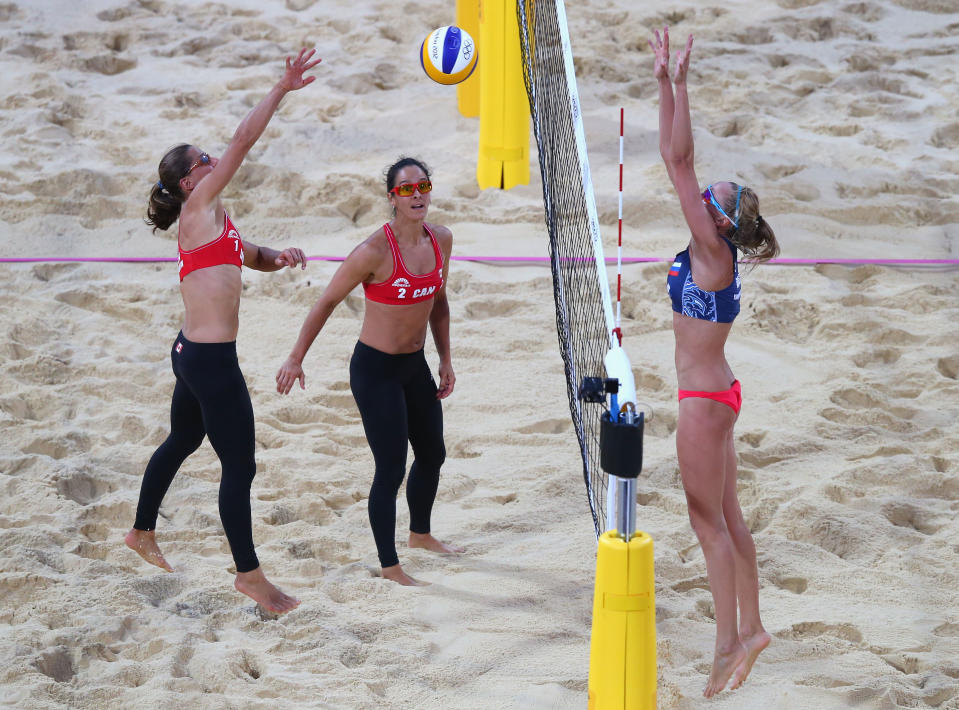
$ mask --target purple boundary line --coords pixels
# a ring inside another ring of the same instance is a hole
[[[766,263],[780,265],[813,265],[822,264],[912,266],[959,266],[959,259],[895,259],[867,258],[863,259],[824,257],[820,258],[775,258]],[[47,262],[70,263],[153,263],[176,262],[178,258],[172,257],[13,257],[0,259],[0,263],[38,263]],[[453,261],[464,261],[502,263],[549,263],[549,257],[524,256],[452,256]],[[623,257],[622,263],[654,263],[671,261],[673,258],[655,257]],[[338,256],[309,256],[308,261],[343,261],[346,257]],[[616,262],[615,258],[607,257],[606,264],[612,264]]]

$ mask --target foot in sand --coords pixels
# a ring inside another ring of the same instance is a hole
[[[449,554],[454,554],[463,553],[464,549],[456,546],[441,542],[428,533],[421,534],[410,532],[408,544],[410,548],[420,548],[435,552]]]
[[[767,631],[763,630],[750,636],[747,636],[741,633],[740,637],[747,650],[747,656],[736,672],[736,678],[730,688],[735,689],[741,686],[748,676],[758,655],[770,644],[771,637]]]
[[[738,687],[742,681],[739,670],[747,657],[747,648],[740,642],[726,651],[721,652],[717,649],[714,655],[714,660],[709,680],[703,692],[704,697],[710,698],[725,689],[732,675],[733,678],[733,688]]]
[[[284,593],[267,580],[261,568],[257,568],[249,572],[237,573],[234,584],[235,589],[259,603],[266,610],[279,615],[288,612],[300,605],[299,600]]]
[[[384,579],[388,579],[404,586],[429,586],[428,582],[417,580],[409,576],[404,572],[399,564],[382,568],[382,575]]]
[[[165,559],[156,542],[155,535],[155,531],[144,531],[133,528],[126,535],[124,539],[127,546],[134,551],[144,560],[169,572],[173,572],[174,570]]]

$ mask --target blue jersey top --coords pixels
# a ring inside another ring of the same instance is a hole
[[[738,272],[737,251],[735,245],[723,237],[732,253],[734,272],[733,279],[729,286],[719,291],[706,291],[698,287],[693,280],[688,248],[677,255],[669,270],[667,280],[667,289],[672,302],[672,308],[675,312],[701,320],[723,323],[732,323],[740,311],[741,280]]]

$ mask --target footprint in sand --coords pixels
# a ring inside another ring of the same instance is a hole
[[[572,425],[569,419],[545,419],[532,424],[516,428],[515,431],[524,434],[564,434],[571,431]]]
[[[71,650],[63,646],[58,647],[44,651],[34,660],[32,665],[41,673],[59,683],[69,683],[77,673]]]
[[[899,361],[902,354],[901,349],[888,347],[883,348],[881,347],[863,351],[852,356],[853,363],[860,368],[867,368],[891,365]]]
[[[339,659],[342,664],[348,668],[355,668],[365,664],[369,654],[369,648],[364,645],[349,645],[340,655]]]
[[[69,552],[81,558],[92,560],[105,560],[111,557],[115,553],[115,549],[112,543],[97,543],[81,541]]]
[[[42,576],[35,573],[24,574],[11,572],[7,572],[0,580],[0,594],[4,600],[5,605],[11,608],[21,604],[45,597],[45,590],[57,584],[57,579],[50,577]]]
[[[134,592],[145,598],[148,603],[155,607],[159,607],[163,602],[176,596],[181,593],[183,587],[181,579],[178,575],[171,574],[164,572],[159,572],[149,577],[136,577],[131,582],[131,587]]]
[[[81,471],[69,473],[56,479],[57,490],[58,494],[81,505],[86,505],[95,501],[105,494],[115,490],[114,486],[86,472]]]
[[[709,585],[708,578],[704,575],[703,575],[681,580],[671,585],[671,589],[679,593],[684,593],[692,589],[709,590]]]
[[[447,447],[447,459],[472,459],[481,456],[482,452],[476,451],[467,439],[459,439],[449,435],[446,443]]]
[[[827,636],[857,644],[863,642],[863,635],[856,625],[846,623],[842,624],[829,624],[822,622],[817,621],[813,622],[801,622],[792,624],[790,628],[774,633],[777,638],[802,641]]]
[[[936,514],[918,504],[904,500],[896,500],[885,503],[879,511],[889,522],[898,527],[906,527],[911,528],[925,535],[932,535],[942,528],[943,524],[934,520]]]
[[[947,125],[936,128],[933,132],[929,142],[935,147],[950,150],[954,150],[959,148],[959,123],[952,123]]]
[[[253,653],[245,649],[241,649],[230,653],[226,660],[226,666],[232,674],[234,678],[241,679],[251,678],[254,680],[259,679],[262,675],[265,664]]]
[[[844,560],[866,564],[872,563],[880,552],[882,547],[880,538],[876,534],[874,520],[864,513],[854,517],[850,514],[824,513],[807,505],[794,504],[779,510],[778,525],[788,539],[816,546]]]
[[[959,379],[959,356],[955,355],[938,359],[936,363],[936,368],[939,373],[948,379],[955,380]]]
[[[475,298],[466,304],[464,311],[469,320],[481,320],[509,315],[515,315],[523,309],[529,307],[529,303],[517,299],[499,298],[479,299]]]
[[[23,453],[44,455],[56,459],[63,459],[80,452],[90,451],[92,438],[79,432],[68,432],[65,434],[46,436],[35,439],[22,448]]]
[[[771,581],[776,587],[795,594],[803,594],[808,588],[808,581],[805,577],[785,576],[776,576]]]
[[[190,678],[189,665],[195,653],[195,649],[198,637],[196,634],[188,633],[181,642],[177,644],[176,649],[173,655],[173,662],[171,672],[171,676],[175,678]]]
[[[107,297],[91,288],[81,288],[58,293],[54,298],[59,302],[64,303],[85,310],[106,315],[116,319],[130,321],[139,324],[152,321],[152,312],[145,308],[117,303],[115,297]]]
[[[639,505],[656,507],[668,513],[679,516],[686,517],[688,513],[687,504],[683,496],[682,492],[653,490],[655,491],[640,491],[637,495],[637,501]]]

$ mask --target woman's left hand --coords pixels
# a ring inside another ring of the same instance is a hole
[[[307,259],[304,252],[300,248],[290,247],[282,251],[275,259],[275,264],[280,267],[287,266],[292,268],[299,264],[302,270],[306,268]]]
[[[688,37],[685,48],[678,53],[676,60],[673,82],[675,84],[685,84],[689,65],[691,52],[693,41],[693,37],[690,33]]]
[[[436,396],[437,399],[443,399],[452,394],[455,384],[456,379],[451,365],[447,364],[441,364],[439,368],[439,374],[440,380],[438,390]]]

